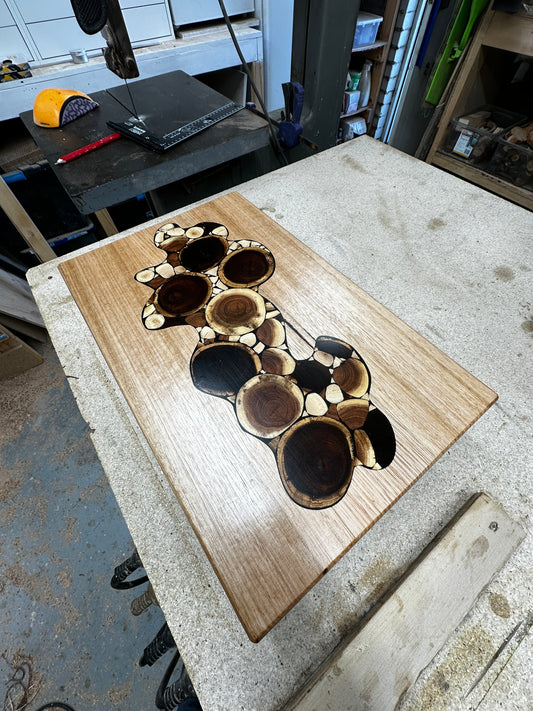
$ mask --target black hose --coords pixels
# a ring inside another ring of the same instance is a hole
[[[126,581],[126,579],[129,575],[142,566],[142,562],[136,548],[132,555],[115,568],[113,576],[110,583],[112,588],[121,590],[128,589],[135,587],[149,580],[147,576],[143,576],[131,581]]]
[[[264,101],[252,77],[250,70],[242,52],[236,37],[223,0],[218,0],[221,11],[235,48],[237,52],[243,68],[247,75],[253,90],[256,95],[261,107],[263,113],[268,123],[271,139],[274,145],[275,151],[282,161],[284,165],[290,164],[280,143],[272,122],[265,107]]]
[[[167,692],[170,690],[167,687],[169,680],[180,658],[180,653],[177,651],[168,666],[162,679],[156,694],[155,704],[157,708],[165,711],[169,711],[179,704],[180,701],[173,705],[168,705],[171,701]],[[174,683],[171,688],[173,690],[177,683]]]
[[[151,666],[164,654],[170,649],[176,647],[176,644],[173,638],[167,623],[165,623],[152,641],[144,650],[139,662],[139,666]]]

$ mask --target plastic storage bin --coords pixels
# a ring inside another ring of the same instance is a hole
[[[524,121],[525,116],[491,105],[484,105],[462,116],[453,119],[443,149],[459,160],[482,167],[488,164],[496,147],[497,139],[508,129]],[[482,111],[490,113],[487,121],[493,122],[497,128],[493,130],[488,130],[483,127],[469,126],[460,119]]]
[[[383,18],[374,14],[366,12],[360,12],[357,19],[356,27],[353,44],[353,49],[363,46],[373,44],[376,40],[378,30]]]
[[[512,184],[533,191],[533,149],[527,144],[520,144],[512,143],[507,140],[508,132],[497,139],[495,152],[486,170],[492,174],[502,178]]]

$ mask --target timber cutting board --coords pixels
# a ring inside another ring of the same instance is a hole
[[[496,399],[494,393],[236,192],[176,216],[176,223],[139,231],[60,264],[59,269],[206,552],[251,641],[258,641]]]

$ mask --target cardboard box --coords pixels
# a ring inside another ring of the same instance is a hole
[[[360,96],[360,91],[344,91],[343,103],[342,112],[345,114],[349,114],[355,112],[358,108]]]
[[[346,118],[341,120],[340,125],[341,140],[344,142],[353,138],[358,135],[366,134],[367,129],[366,122],[360,115],[355,117]]]

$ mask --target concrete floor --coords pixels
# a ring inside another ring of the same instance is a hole
[[[144,710],[155,709],[154,696],[171,654],[150,667],[138,667],[139,656],[164,622],[160,609],[152,607],[140,617],[133,617],[128,604],[144,590],[144,586],[127,591],[115,591],[108,585],[115,566],[132,553],[133,544],[93,447],[88,426],[82,418],[51,344],[31,344],[46,358],[44,363],[20,375],[0,382],[0,697],[1,711],[34,711],[47,702],[58,701],[70,704],[76,711],[121,709]]]

